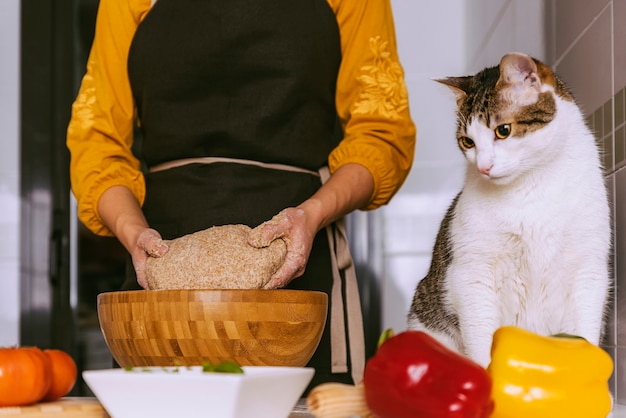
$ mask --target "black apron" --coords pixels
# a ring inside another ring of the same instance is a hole
[[[326,165],[329,154],[342,137],[335,107],[335,84],[341,58],[340,39],[335,16],[325,0],[158,0],[137,30],[129,53],[128,70],[142,131],[141,158],[148,168],[179,159],[209,157],[249,160],[298,167],[314,172]],[[283,171],[254,165],[217,162],[209,164],[191,164],[146,174],[147,193],[143,209],[150,226],[160,232],[164,239],[171,239],[216,225],[243,224],[254,227],[271,218],[284,208],[296,206],[311,196],[321,186],[320,177],[304,172]],[[324,291],[330,295],[333,282],[328,236],[324,230],[316,236],[304,275],[292,281],[287,288]],[[330,324],[328,320],[321,342],[309,365],[317,370],[310,387],[325,381],[353,382],[349,373],[331,373]],[[137,288],[136,280],[131,273],[124,288]]]

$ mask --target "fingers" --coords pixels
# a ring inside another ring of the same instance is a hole
[[[282,288],[286,286],[294,279],[303,275],[305,271],[306,263],[308,258],[308,254],[298,254],[288,249],[287,256],[283,264],[276,272],[265,286],[264,289],[273,289]]]
[[[284,238],[288,233],[290,226],[290,221],[291,217],[289,215],[288,210],[283,210],[268,221],[265,222],[254,228],[250,233],[248,237],[248,242],[252,247],[261,248],[269,246],[271,242],[278,238]]]
[[[143,289],[148,289],[148,283],[145,274],[145,268],[148,257],[161,257],[167,253],[169,249],[169,247],[166,242],[162,239],[160,234],[155,229],[145,229],[139,236],[135,247],[131,255],[138,283]]]
[[[272,241],[279,238],[283,239],[287,246],[287,254],[283,263],[265,287],[267,289],[272,289],[285,287],[289,282],[295,278],[299,277],[304,273],[306,265],[311,249],[314,232],[308,231],[305,212],[301,209],[291,208],[287,208],[275,216],[270,220],[260,225],[252,230],[248,238],[248,242],[253,246],[258,248],[270,245]]]
[[[156,230],[150,228],[143,231],[139,236],[137,242],[137,246],[145,251],[149,256],[156,257],[161,257],[166,254],[169,248],[165,241],[163,240],[161,236]]]

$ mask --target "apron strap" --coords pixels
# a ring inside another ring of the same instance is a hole
[[[355,384],[361,383],[365,364],[365,350],[363,322],[356,272],[348,244],[344,218],[340,218],[325,228],[329,243],[333,280],[331,295],[331,311],[330,315],[331,335],[331,373],[344,373],[348,372],[347,357],[346,325],[345,318],[347,317],[350,346],[351,374]],[[288,165],[264,163],[258,161],[220,157],[197,157],[170,161],[150,167],[150,172],[156,172],[195,163],[206,164],[221,162],[244,164],[273,169],[311,174],[320,177],[322,184],[326,182],[330,176],[329,167],[323,167],[317,172]],[[344,285],[341,274],[342,270],[345,278],[345,296],[346,304],[344,316]]]
[[[331,254],[331,262],[333,270],[333,283],[331,299],[331,371],[335,373],[347,373],[347,350],[344,315],[342,278],[340,272],[344,271],[345,278],[346,308],[350,346],[351,373],[355,384],[361,383],[365,364],[365,349],[363,323],[358,285],[355,268],[348,244],[344,218],[340,218],[326,228]],[[324,184],[330,176],[329,167],[323,167],[319,171],[321,180]]]

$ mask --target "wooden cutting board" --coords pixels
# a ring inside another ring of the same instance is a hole
[[[9,416],[24,418],[60,417],[79,418],[110,418],[110,417],[97,399],[86,397],[67,397],[56,401],[50,402],[38,403],[33,405],[18,407],[0,407],[0,417]]]

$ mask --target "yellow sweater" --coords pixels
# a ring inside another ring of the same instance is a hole
[[[403,183],[412,165],[415,143],[416,130],[410,115],[403,70],[398,59],[392,12],[389,0],[327,0],[337,18],[341,38],[342,60],[337,81],[336,108],[344,130],[344,139],[331,153],[328,161],[331,173],[345,163],[358,163],[368,168],[374,179],[375,188],[366,209],[373,209],[387,203]],[[131,42],[138,25],[150,10],[151,0],[100,0],[94,40],[80,89],[72,108],[72,115],[67,134],[67,145],[71,153],[70,178],[73,192],[78,202],[78,218],[93,232],[100,235],[111,235],[111,231],[104,225],[97,212],[98,199],[110,187],[119,185],[128,187],[142,205],[145,197],[145,183],[140,164],[131,151],[136,112],[127,73],[127,59]]]

